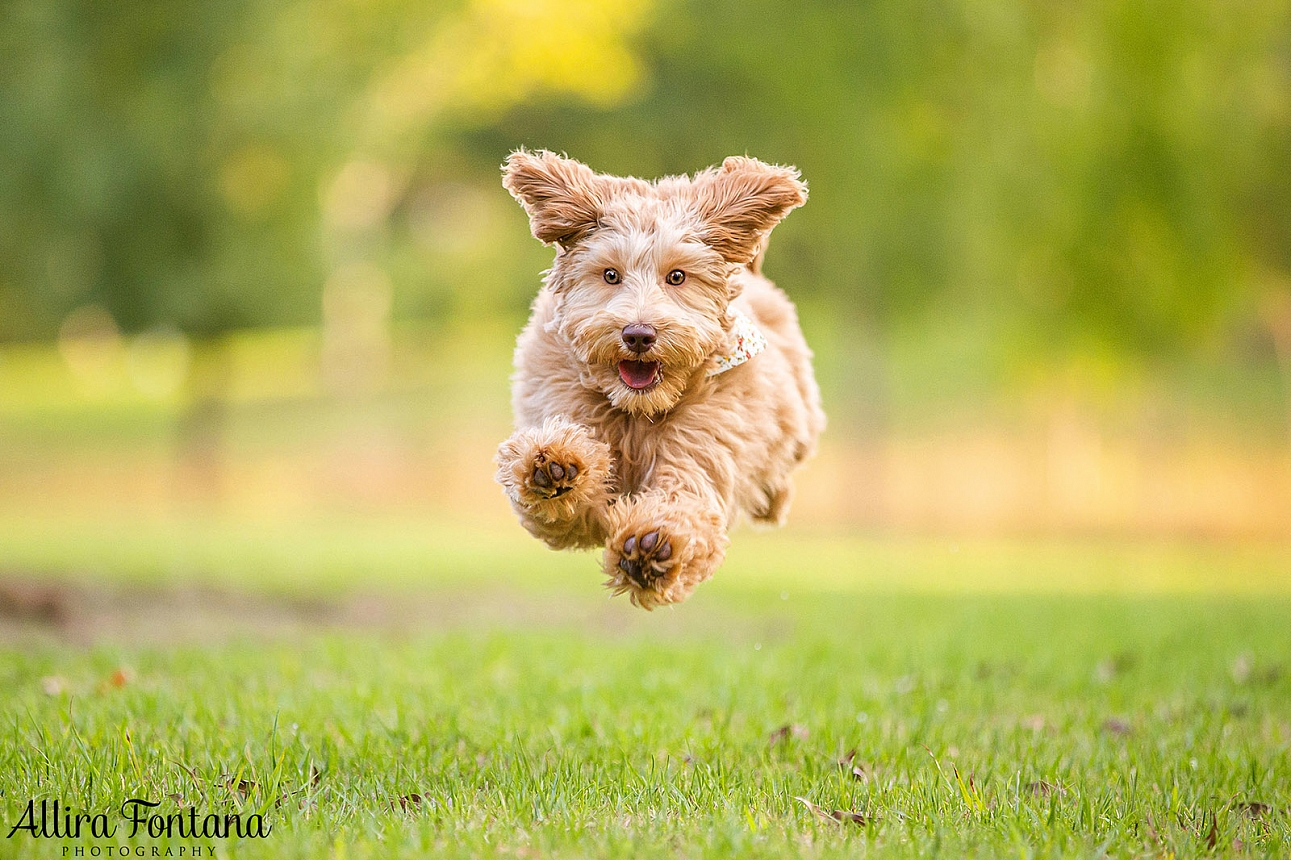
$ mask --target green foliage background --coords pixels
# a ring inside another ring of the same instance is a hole
[[[314,323],[320,315],[322,285],[336,268],[359,259],[392,279],[395,319],[521,316],[546,260],[497,182],[497,165],[518,145],[563,150],[603,170],[649,176],[694,170],[738,151],[799,166],[812,187],[811,204],[780,227],[768,265],[797,298],[881,338],[917,327],[965,328],[982,358],[1023,365],[1091,352],[1123,357],[1206,355],[1235,345],[1241,361],[1270,366],[1275,357],[1265,323],[1291,284],[1291,9],[1286,0],[1133,0],[1129,2],[773,2],[769,0],[579,0],[575,2],[352,0],[186,0],[109,4],[72,0],[12,0],[0,17],[0,340],[51,338],[74,307],[99,303],[129,333],[167,324],[198,335],[243,326]],[[384,183],[367,215],[329,226],[328,207],[344,174],[357,192]]]

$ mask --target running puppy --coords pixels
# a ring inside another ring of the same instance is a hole
[[[737,156],[691,177],[668,177],[654,182],[598,174],[576,161],[549,152],[517,150],[505,162],[503,184],[527,211],[534,237],[558,249],[514,353],[513,402],[517,431],[498,448],[496,474],[525,529],[555,549],[603,547],[607,586],[646,609],[683,600],[723,562],[730,527],[742,514],[762,523],[782,524],[792,494],[791,473],[812,454],[825,421],[807,347],[791,300],[759,272],[768,233],[789,211],[805,203],[807,191],[796,170]]]

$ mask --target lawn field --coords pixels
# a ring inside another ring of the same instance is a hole
[[[135,856],[197,848],[227,857],[604,856],[1288,857],[1291,851],[1291,610],[1285,550],[1185,546],[1024,545],[738,536],[729,565],[686,605],[646,614],[601,594],[591,558],[547,553],[514,536],[459,534],[460,553],[433,560],[446,535],[403,528],[277,530],[199,525],[111,530],[66,524],[55,530],[7,519],[1,532],[0,651],[0,838],[45,800],[109,820],[113,837],[36,838],[25,828],[0,841],[3,857],[104,856],[127,845]],[[263,815],[267,837],[133,837],[120,805],[132,797],[159,803],[158,816]]]

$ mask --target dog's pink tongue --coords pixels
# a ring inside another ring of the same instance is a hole
[[[618,364],[621,380],[632,389],[645,389],[655,382],[659,365],[658,362],[649,362],[624,360]]]

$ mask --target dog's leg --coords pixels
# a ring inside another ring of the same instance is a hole
[[[610,526],[603,566],[608,578],[606,585],[617,593],[627,592],[633,603],[647,609],[684,600],[697,585],[710,577],[723,560],[728,543],[726,517],[713,489],[703,480],[665,475],[660,476],[655,487],[639,495],[624,498],[608,510]]]
[[[609,446],[595,438],[586,426],[553,417],[539,427],[519,429],[500,446],[496,458],[497,468],[496,479],[509,497],[522,525],[532,534],[556,549],[597,546],[604,542],[606,534],[606,512],[610,497],[611,457]]]

